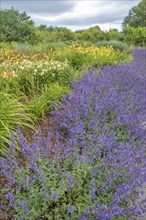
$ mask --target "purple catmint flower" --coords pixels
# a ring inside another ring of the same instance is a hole
[[[11,204],[13,202],[15,198],[13,193],[9,192],[8,193],[6,196],[6,198]]]
[[[69,184],[69,188],[72,188],[74,184],[74,177],[73,176],[69,176],[67,180],[68,184]]]
[[[25,220],[25,218],[21,216],[17,219],[20,220]]]
[[[23,201],[21,205],[22,209],[24,214],[27,215],[29,214],[28,210],[28,206],[26,202],[27,201]]]
[[[54,193],[53,191],[52,195],[52,199],[53,201],[57,201],[58,200],[58,196],[55,191]]]
[[[92,188],[90,191],[91,197],[92,199],[96,199],[96,188]]]
[[[43,195],[45,198],[48,197],[48,192],[47,191],[43,191]]]
[[[74,207],[73,206],[69,206],[68,209],[69,212],[73,212],[74,211]]]
[[[84,216],[77,219],[78,220],[86,220],[88,219]]]

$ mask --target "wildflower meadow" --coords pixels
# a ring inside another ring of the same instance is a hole
[[[0,67],[1,75],[1,84],[3,88],[0,93],[3,106],[1,113],[3,117],[7,117],[7,122],[1,120],[2,142],[1,151],[2,155],[0,162],[3,184],[2,193],[3,201],[1,205],[3,219],[33,220],[38,219],[58,220],[62,219],[81,220],[95,219],[100,220],[109,220],[142,219],[145,215],[144,201],[137,202],[142,193],[145,182],[146,171],[145,136],[146,122],[145,97],[146,88],[145,79],[145,71],[146,49],[133,50],[129,53],[117,51],[110,47],[91,47],[72,45],[61,50],[51,51],[52,56],[48,54],[36,54],[42,58],[38,60],[31,55],[23,54],[24,59],[13,58],[13,62],[3,59]],[[74,58],[85,59],[87,54],[86,65],[78,65]],[[47,126],[44,131],[43,125],[37,122],[45,115]],[[2,54],[7,55],[11,51],[6,51]],[[81,57],[82,53],[86,56]],[[96,64],[96,55],[98,58]],[[98,62],[100,58],[102,62]]]
[[[1,0],[0,21],[0,134],[0,220],[146,220],[146,18],[146,0],[124,1],[56,1],[44,0],[38,1],[11,1]]]

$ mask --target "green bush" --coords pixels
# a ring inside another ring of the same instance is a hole
[[[74,50],[67,52],[69,51],[65,51],[58,57],[57,58],[57,59],[62,60],[62,61],[67,59],[70,65],[71,66],[76,69],[80,69],[80,67],[85,66],[87,66],[88,68],[89,64],[91,64],[92,61],[91,56],[90,56],[83,54],[79,54],[76,50],[72,49]]]
[[[125,27],[124,32],[124,36],[125,42],[130,43],[128,44],[133,44],[137,46],[146,46],[146,28],[144,27],[132,28],[134,27]]]
[[[111,46],[115,49],[122,51],[124,51],[128,50],[128,45],[125,43],[121,41],[113,40],[109,40],[111,41],[100,41],[94,44],[97,46]]]
[[[19,44],[16,42],[10,42],[12,43],[6,42],[0,42],[0,49],[3,49],[10,50],[17,46]]]

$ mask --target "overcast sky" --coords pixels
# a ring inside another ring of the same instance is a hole
[[[27,14],[31,16],[31,18],[35,23],[36,25],[45,24],[48,26],[52,25],[53,26],[62,26],[70,28],[72,30],[86,29],[92,26],[99,25],[102,30],[108,30],[111,28],[116,28],[121,30],[121,24],[125,15],[127,15],[129,10],[134,6],[138,5],[141,0],[90,0],[86,1],[82,0],[73,0],[75,1],[69,0],[19,0],[15,1],[11,0],[1,0],[1,9],[8,9],[12,7],[12,6],[20,11],[26,11]]]

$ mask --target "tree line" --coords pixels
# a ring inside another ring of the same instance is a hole
[[[56,27],[43,25],[43,24],[37,27],[28,15],[24,12],[20,12],[19,10],[15,10],[14,8],[2,10],[0,12],[1,25],[0,28],[0,42],[14,42],[12,41],[20,42],[25,42],[33,44],[40,42],[48,43],[46,42],[68,41],[72,41],[76,40],[81,41],[90,41],[94,43],[101,41],[105,41],[116,40],[142,46],[146,46],[146,18],[145,20],[146,14],[146,0],[142,0],[138,5],[130,9],[128,15],[124,19],[122,25],[122,31],[120,32],[116,29],[111,29],[108,31],[102,31],[99,26],[95,26],[85,30],[76,31],[74,32],[69,29],[65,27]]]

